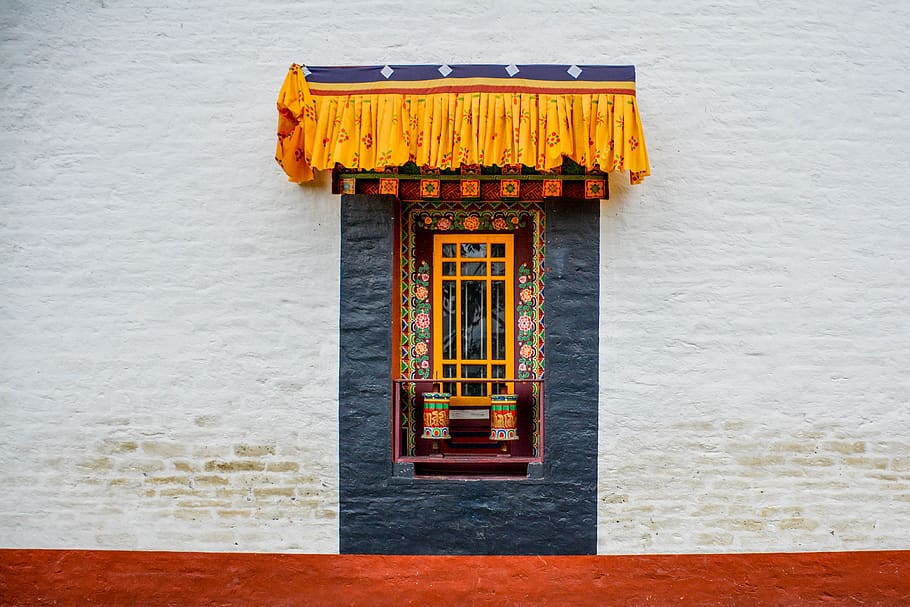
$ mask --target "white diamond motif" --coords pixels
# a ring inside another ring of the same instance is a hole
[[[383,77],[387,79],[395,72],[392,68],[387,65],[385,65],[380,72],[383,76]]]
[[[583,70],[576,65],[573,64],[573,65],[568,68],[567,71],[569,75],[576,79],[577,79],[580,74],[581,74]]]
[[[443,77],[447,77],[453,70],[451,67],[446,64],[444,64],[438,68],[438,70],[441,74]]]
[[[311,72],[306,66],[303,66],[302,71],[302,72],[304,76],[308,76],[312,73]]]
[[[518,67],[514,64],[511,64],[505,68],[505,70],[508,74],[511,78],[512,77],[520,71]]]

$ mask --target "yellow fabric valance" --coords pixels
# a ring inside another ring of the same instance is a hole
[[[628,66],[477,65],[457,66],[304,67],[292,64],[278,97],[279,120],[276,159],[294,183],[313,179],[313,170],[330,170],[338,164],[350,169],[379,170],[411,162],[432,168],[456,169],[463,165],[491,165],[520,164],[544,171],[561,167],[564,156],[589,170],[630,171],[631,183],[638,183],[650,173],[645,143],[635,95],[634,67]]]

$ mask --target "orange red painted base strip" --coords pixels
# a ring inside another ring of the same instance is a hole
[[[24,550],[0,550],[0,604],[7,605],[290,605],[469,605],[502,607],[518,605],[910,605],[910,551],[885,551],[773,554],[485,557],[481,556],[389,556],[147,552],[132,551]]]

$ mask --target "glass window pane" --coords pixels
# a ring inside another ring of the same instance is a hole
[[[486,365],[462,365],[462,378],[486,378]],[[467,396],[486,396],[487,392],[487,384],[476,384],[462,383],[462,395]]]
[[[461,284],[461,316],[462,346],[461,359],[466,360],[482,360],[486,358],[486,318],[486,282],[464,280]]]
[[[479,365],[472,364],[468,365],[462,365],[462,378],[486,378],[486,365]]]
[[[443,365],[443,378],[451,378],[456,377],[457,371],[457,365]],[[453,395],[457,395],[455,391],[457,384],[453,382],[445,382],[443,385],[443,392],[445,392]]]
[[[496,276],[505,276],[505,262],[493,262],[489,265],[491,265],[491,275]]]
[[[505,244],[501,243],[495,243],[491,245],[491,252],[490,257],[497,258],[501,258],[505,257]]]
[[[461,257],[486,257],[486,243],[465,243],[461,245]]]
[[[486,262],[463,262],[461,265],[461,270],[462,276],[486,276]]]
[[[506,326],[505,281],[491,281],[491,337],[492,341],[491,345],[492,359],[497,360],[504,360],[506,356]]]
[[[505,378],[505,365],[492,365],[492,372],[491,376],[494,378]],[[491,384],[491,394],[500,394],[507,393],[507,385],[503,382],[498,384]]]
[[[457,323],[457,289],[455,281],[448,280],[442,282],[442,357],[445,359],[455,359],[457,355],[458,332]]]
[[[458,377],[458,365],[442,365],[442,377]],[[446,382],[442,384],[442,391],[450,394],[454,396],[459,396],[456,391],[458,384],[454,382]]]
[[[457,264],[454,262],[445,262],[442,264],[443,268],[442,275],[447,276],[456,276],[456,270]]]
[[[442,256],[447,258],[451,258],[456,257],[457,249],[457,245],[453,243],[448,244],[442,244]]]
[[[464,383],[460,385],[462,389],[461,394],[463,396],[486,396],[486,384],[466,384]]]

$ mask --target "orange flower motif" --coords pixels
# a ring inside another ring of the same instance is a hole
[[[531,358],[534,352],[533,348],[526,344],[521,346],[520,353],[521,357],[526,359]]]
[[[414,349],[416,356],[422,356],[427,354],[428,350],[427,346],[425,342],[418,342]]]
[[[528,302],[533,298],[533,294],[530,288],[525,288],[520,292],[520,296],[523,302]]]
[[[478,229],[480,225],[480,221],[477,217],[472,215],[465,219],[464,224],[465,229],[471,231]]]
[[[415,292],[418,299],[425,300],[428,295],[428,291],[426,287],[422,286],[418,286]]]
[[[508,228],[507,222],[502,217],[498,217],[494,219],[492,224],[494,229],[499,230],[504,230]]]

